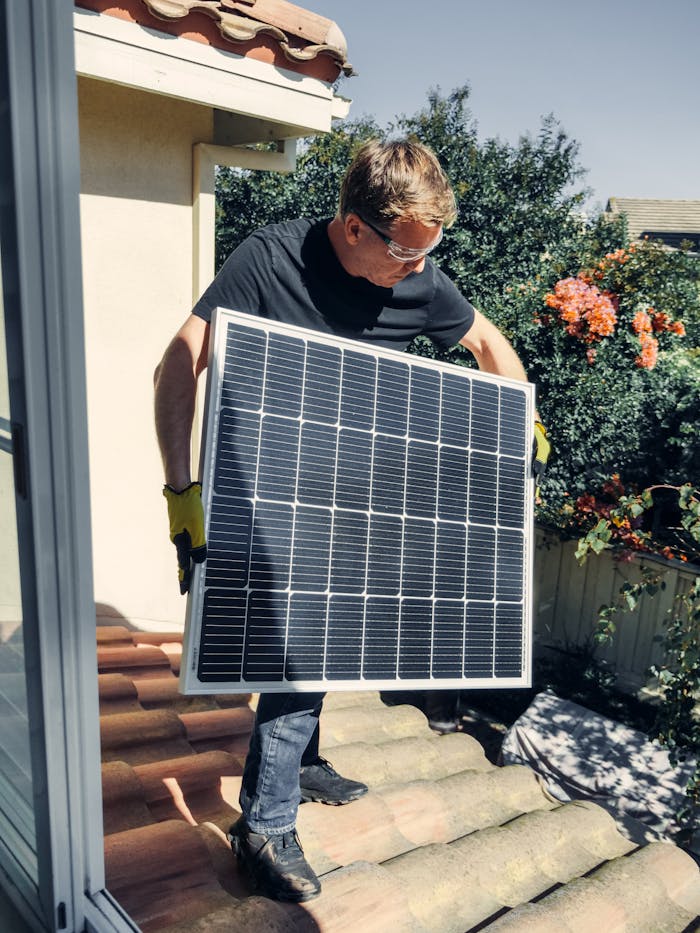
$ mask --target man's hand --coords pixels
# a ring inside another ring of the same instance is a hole
[[[170,525],[170,539],[176,545],[178,562],[178,574],[181,594],[189,593],[193,563],[201,563],[206,559],[207,551],[204,529],[204,517],[201,496],[201,483],[193,482],[179,492],[167,484],[163,489],[163,494],[167,500]]]
[[[545,427],[540,421],[536,421],[534,429],[534,450],[533,473],[535,477],[536,485],[536,500],[539,500],[540,488],[541,479],[545,471],[547,462],[551,452],[551,445],[547,437],[547,433]]]

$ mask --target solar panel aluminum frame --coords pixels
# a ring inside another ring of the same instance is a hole
[[[518,542],[522,547],[521,572],[517,581],[511,581],[506,585],[519,587],[520,596],[517,602],[520,614],[515,653],[518,657],[518,671],[499,676],[494,673],[438,677],[434,675],[433,652],[437,650],[435,639],[436,625],[431,629],[430,642],[412,648],[414,655],[429,649],[433,668],[427,676],[400,676],[398,657],[393,676],[379,678],[367,669],[364,661],[362,670],[350,677],[329,676],[325,666],[328,655],[330,600],[335,598],[327,588],[324,654],[324,674],[319,677],[287,679],[287,675],[274,680],[245,677],[242,671],[239,678],[212,679],[201,675],[200,660],[204,660],[203,639],[206,629],[204,618],[207,564],[196,565],[188,598],[179,690],[185,694],[218,694],[251,692],[377,690],[527,687],[531,685],[532,641],[532,611],[534,484],[531,467],[531,426],[534,420],[535,394],[534,385],[438,361],[412,355],[291,325],[282,324],[219,307],[214,313],[210,331],[209,360],[200,456],[200,472],[206,532],[211,555],[211,522],[217,464],[217,438],[226,407],[220,402],[225,378],[227,340],[231,328],[245,328],[262,332],[266,340],[290,338],[304,341],[306,358],[315,347],[322,353],[325,346],[346,355],[354,351],[369,359],[399,361],[410,372],[449,374],[470,381],[470,394],[476,383],[489,393],[495,386],[499,400],[509,387],[521,395],[524,408],[520,460],[522,467],[522,499],[520,506],[522,539]],[[469,603],[478,604],[478,598],[470,600],[468,596],[466,544],[458,553],[458,561],[465,579],[465,592],[462,601],[465,614]],[[494,582],[491,600],[493,608],[492,643],[489,650],[495,655],[497,648],[497,606],[503,605],[496,598],[497,589]],[[398,594],[401,613],[421,609],[417,599],[409,606],[408,597]],[[467,660],[466,633],[471,622],[468,617],[462,624],[462,664]],[[360,653],[365,651],[365,617],[370,603],[366,589],[362,596],[365,600]],[[335,489],[331,511],[336,522],[339,515]],[[241,599],[253,599],[247,583],[240,591]],[[479,534],[467,522],[465,505],[465,534]],[[339,419],[334,426],[339,438],[343,426]],[[479,423],[479,431],[489,430],[486,420]],[[390,618],[396,639],[399,623]],[[475,508],[479,508],[478,489],[474,489]],[[456,606],[447,599],[442,599],[442,607]],[[249,602],[246,602],[245,627],[248,623]],[[282,592],[286,595],[293,591],[290,584]],[[373,419],[372,437],[378,436]],[[286,604],[291,615],[291,594]],[[512,632],[505,631],[504,639],[512,638]],[[401,546],[403,560],[405,544],[403,536]],[[441,598],[439,594],[432,597],[433,604]],[[451,517],[442,524],[453,526]],[[285,638],[290,634],[288,620]],[[472,429],[470,413],[470,445]],[[298,506],[295,493],[294,510]],[[406,444],[412,439],[406,434]],[[461,498],[461,486],[456,492]],[[441,385],[447,384],[443,375]],[[337,473],[333,482],[338,485]],[[488,527],[481,532],[488,535]],[[492,574],[495,581],[497,567]],[[447,649],[442,645],[443,657]],[[256,491],[254,509],[258,500]],[[283,650],[288,651],[286,640]],[[302,423],[299,415],[295,420]]]

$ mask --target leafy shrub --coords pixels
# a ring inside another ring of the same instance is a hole
[[[555,270],[543,269],[538,279],[510,290],[507,313],[521,323],[513,341],[524,359],[529,361],[531,377],[538,383],[539,409],[551,435],[554,453],[545,484],[541,518],[562,529],[571,524],[572,508],[583,495],[599,494],[614,474],[629,491],[669,483],[679,484],[698,472],[699,455],[695,414],[700,408],[700,377],[697,370],[697,352],[691,346],[683,318],[696,315],[699,304],[694,282],[698,261],[679,253],[670,264],[667,253],[652,243],[616,248],[591,265],[583,265],[572,274],[554,279]],[[586,235],[581,236],[581,258],[586,260]],[[672,271],[677,280],[675,291],[669,287],[668,276]],[[687,304],[675,299],[682,293]]]
[[[514,344],[538,389],[538,407],[552,439],[554,451],[542,489],[539,519],[566,532],[588,531],[588,516],[577,526],[577,502],[585,495],[599,496],[614,473],[630,493],[651,485],[680,484],[700,472],[700,446],[697,441],[697,413],[700,408],[700,350],[692,350],[700,340],[699,258],[649,242],[629,246],[624,218],[584,217],[580,210],[585,197],[576,141],[570,140],[551,116],[545,119],[536,135],[524,135],[514,146],[498,139],[479,140],[477,123],[468,108],[469,87],[462,87],[445,96],[431,91],[425,107],[385,128],[370,119],[343,122],[330,133],[302,140],[296,171],[288,175],[221,168],[217,174],[217,263],[259,226],[297,216],[330,217],[335,211],[341,178],[356,148],[368,138],[410,134],[434,148],[456,191],[459,218],[434,253],[437,262],[468,298],[498,325]],[[468,366],[476,365],[463,347],[444,352],[422,337],[410,348],[414,352]]]

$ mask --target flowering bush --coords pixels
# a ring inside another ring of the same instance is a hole
[[[573,530],[585,533],[579,543],[578,557],[583,560],[590,549],[597,553],[605,549],[612,548],[619,560],[630,561],[635,553],[654,553],[669,559],[700,561],[700,492],[689,483],[678,486],[667,484],[650,487],[640,492],[625,488],[618,474],[614,474],[596,494],[586,493],[578,497],[574,503],[563,510],[570,517]]]
[[[617,320],[617,298],[609,293],[600,292],[596,286],[588,283],[580,276],[560,280],[555,285],[554,290],[546,295],[544,301],[547,306],[558,311],[567,333],[589,344],[613,334]]]
[[[637,247],[633,245],[626,249],[620,248],[608,253],[590,270],[582,270],[576,276],[560,279],[544,297],[544,304],[549,308],[557,311],[566,333],[587,345],[586,360],[592,366],[598,358],[598,350],[591,345],[614,335],[619,321],[620,297],[608,287],[602,290],[594,282],[605,283],[614,270],[636,260]],[[630,309],[631,319],[628,325],[639,341],[634,359],[635,366],[644,369],[653,369],[658,360],[659,336],[664,333],[680,336],[686,335],[682,321],[674,320],[668,313],[651,308]],[[536,313],[535,320],[540,325],[551,325],[551,316]],[[623,297],[623,312],[627,302]]]
[[[700,313],[697,258],[646,242],[624,246],[624,232],[601,223],[581,234],[576,250],[543,260],[540,274],[522,284],[506,287],[495,319],[509,334],[537,386],[538,406],[553,443],[553,455],[543,484],[539,520],[573,535],[590,530],[591,518],[603,519],[618,499],[609,490],[616,474],[626,496],[650,486],[680,485],[700,473],[697,413],[700,408],[700,351],[691,349]],[[628,538],[621,550],[635,551],[636,523],[629,517],[611,531],[620,540]]]

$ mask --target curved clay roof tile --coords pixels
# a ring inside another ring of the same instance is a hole
[[[142,0],[152,15],[163,20],[174,21],[183,19],[193,12],[202,12],[215,21],[223,38],[233,42],[245,42],[253,40],[260,35],[267,35],[277,41],[286,59],[295,62],[311,61],[321,54],[330,55],[347,77],[355,73],[347,59],[347,44],[344,34],[335,22],[284,0]],[[298,46],[290,44],[291,35],[310,44]]]
[[[194,10],[207,13],[217,19],[217,12],[216,7],[220,4],[205,0],[142,0],[153,15],[159,18],[170,20],[176,20],[184,17]]]

